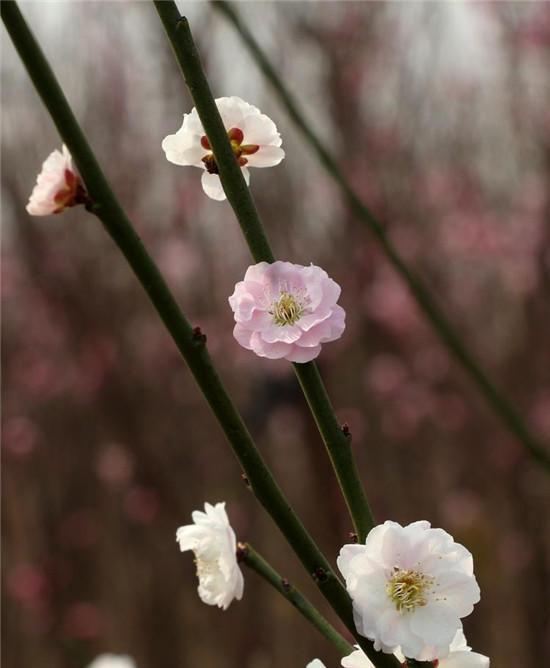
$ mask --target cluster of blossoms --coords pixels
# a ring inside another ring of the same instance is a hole
[[[271,264],[263,262],[248,268],[243,281],[239,282],[229,300],[235,319],[234,337],[239,343],[259,356],[274,359],[284,358],[295,363],[309,362],[319,355],[322,344],[339,339],[345,328],[345,310],[337,304],[341,291],[339,285],[322,269],[314,265],[306,266],[279,261]],[[249,180],[248,167],[267,167],[277,165],[284,157],[281,138],[273,121],[254,106],[237,97],[221,97],[216,103],[234,153],[247,184]],[[87,202],[87,196],[68,151],[64,145],[62,151],[54,151],[45,162],[26,210],[33,215],[44,215],[61,212],[68,207]],[[225,195],[218,173],[218,167],[197,111],[194,107],[190,113],[184,115],[183,125],[176,134],[167,136],[162,143],[167,159],[175,164],[195,166],[203,169],[202,186],[208,196],[217,200],[225,200]]]
[[[394,654],[403,663],[406,658],[432,662],[440,668],[489,668],[489,658],[471,651],[463,634],[461,619],[472,612],[474,604],[479,601],[479,589],[473,571],[473,562],[471,553],[441,529],[432,529],[427,521],[416,522],[404,527],[391,520],[372,529],[363,545],[349,544],[342,547],[337,562],[352,600],[355,624],[359,634],[373,641],[375,649]],[[192,515],[194,524],[178,528],[177,537],[181,549],[194,551],[199,582],[198,594],[205,603],[226,609],[234,599],[241,600],[243,592],[243,577],[237,559],[236,538],[227,516],[224,502],[213,506],[207,503],[204,512],[195,511]],[[341,661],[343,668],[372,668],[372,663],[359,648]],[[315,659],[307,668],[325,668],[320,660]]]
[[[441,529],[432,529],[427,521],[419,521],[404,527],[388,520],[370,531],[364,544],[349,544],[342,547],[337,562],[353,604],[354,621],[358,634],[372,641],[376,650],[393,654],[403,663],[407,659],[432,662],[440,668],[487,668],[490,659],[470,651],[463,633],[461,619],[471,613],[480,596],[470,552]],[[234,337],[244,347],[263,357],[305,364],[318,356],[324,343],[339,339],[345,328],[345,311],[338,305],[341,289],[322,268],[278,261],[250,266],[228,300],[235,318]],[[237,541],[222,502],[212,506],[206,502],[205,510],[192,512],[193,523],[179,528],[176,535],[181,551],[193,550],[199,583],[198,594],[204,603],[227,609],[233,600],[243,598],[244,580],[237,559]],[[234,154],[248,184],[248,167],[266,167],[278,164],[284,157],[280,136],[274,123],[253,106],[234,96],[216,100]],[[46,161],[26,209],[33,215],[47,215],[89,200],[67,149],[63,146],[62,152],[54,151]],[[216,161],[197,112],[194,108],[184,119],[180,131],[163,139],[162,146],[169,162],[203,168],[202,186],[208,196],[217,200],[225,199]],[[102,654],[89,668],[134,668],[133,661],[128,657]],[[373,664],[358,648],[341,661],[343,668],[370,668]],[[316,658],[308,668],[325,668]]]

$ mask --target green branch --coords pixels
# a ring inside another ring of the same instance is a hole
[[[335,645],[342,656],[347,656],[353,651],[353,647],[317,610],[301,593],[267,563],[247,542],[238,546],[238,554],[239,560],[253,570],[281,594],[326,638]]]
[[[173,49],[175,56],[195,103],[197,111],[213,151],[219,171],[219,175],[228,200],[233,208],[254,259],[258,261],[272,262],[274,258],[249,189],[246,185],[240,168],[231,149],[226,130],[221,119],[198,55],[187,20],[181,16],[173,0],[155,0],[155,5]],[[320,432],[339,482],[360,542],[364,540],[374,523],[351,450],[351,439],[342,432],[316,366],[313,362],[302,364],[294,364],[294,369]]]
[[[308,572],[313,575],[320,590],[346,626],[373,660],[376,666],[383,668],[395,667],[395,662],[374,651],[370,642],[358,635],[354,625],[351,601],[346,591],[315,543],[289,504],[270,472],[218,376],[207,350],[204,335],[192,327],[181,311],[158,269],[147,252],[111,189],[44,55],[14,1],[4,0],[0,3],[2,19],[17,51],[52,119],[73,157],[93,202],[91,210],[100,220],[125,257],[171,335],[217,419],[248,478],[251,488],[262,505],[266,509],[290,544]]]
[[[350,208],[360,220],[366,224],[374,235],[391,264],[407,285],[416,302],[441,341],[475,384],[491,408],[513,435],[521,442],[536,461],[550,471],[550,454],[531,432],[515,408],[490,379],[472,353],[467,348],[422,281],[407,265],[387,236],[383,226],[353,189],[328,150],[306,121],[295,100],[250,31],[245,25],[234,8],[224,0],[213,1],[212,6],[226,17],[239,34],[254,60],[269,82],[289,116],[313,150],[325,169],[338,184]]]

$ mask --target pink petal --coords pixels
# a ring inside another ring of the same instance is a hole
[[[254,332],[251,337],[251,345],[255,353],[262,357],[266,357],[270,359],[279,359],[284,357],[289,351],[292,346],[284,342],[268,343],[263,340],[259,332]]]
[[[312,347],[303,348],[297,345],[293,345],[292,350],[289,354],[286,355],[286,359],[292,362],[299,363],[305,363],[310,361],[314,359],[318,356],[321,351],[321,345],[316,346]]]

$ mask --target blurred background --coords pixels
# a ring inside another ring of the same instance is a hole
[[[198,602],[192,555],[178,553],[174,533],[204,501],[225,501],[240,540],[248,540],[334,620],[273,524],[239,479],[241,472],[207,406],[139,285],[97,220],[80,208],[56,217],[30,218],[24,208],[42,161],[61,142],[3,30],[2,59],[3,536],[4,540],[3,657],[6,668],[81,668],[103,650],[134,655],[139,668],[244,666],[248,668],[302,667],[315,656],[339,666],[336,653],[284,600],[248,571],[244,600],[223,613]],[[382,220],[407,261],[421,273],[464,338],[541,438],[550,441],[550,5],[546,3],[492,3],[264,2],[237,6],[358,191]],[[178,3],[189,18],[216,96],[237,95],[256,105],[278,123],[287,157],[278,168],[252,171],[252,190],[277,256],[295,262],[321,264],[342,286],[348,326],[343,339],[325,347],[318,362],[342,422],[349,422],[354,447],[376,517],[405,523],[422,518],[447,529],[474,553],[483,598],[464,626],[471,646],[492,658],[494,668],[542,665],[549,650],[550,550],[548,478],[500,425],[434,335],[365,227],[350,215],[337,190],[298,136],[231,28],[207,3]],[[152,6],[148,2],[26,2],[22,6],[116,192],[192,323],[202,328],[221,374],[292,503],[332,560],[352,528],[321,444],[288,362],[263,360],[235,344],[227,298],[251,261],[229,205],[207,199],[200,188],[200,171],[168,164],[160,147],[163,137],[176,131],[192,105]]]

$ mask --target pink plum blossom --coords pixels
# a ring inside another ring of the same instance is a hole
[[[257,108],[237,96],[217,98],[216,104],[236,158],[242,170],[247,185],[250,179],[248,167],[270,167],[279,164],[286,155],[281,147],[282,141],[274,122]],[[226,198],[219,176],[218,167],[197,110],[193,108],[189,114],[184,114],[182,127],[175,134],[166,136],[162,144],[167,160],[177,165],[198,167],[204,170],[201,179],[203,190],[211,199],[222,201]]]
[[[85,202],[85,191],[73,165],[72,157],[64,144],[61,151],[55,150],[51,153],[43,164],[42,169],[37,178],[36,184],[33,190],[26,208],[27,212],[32,215],[41,216],[59,213],[65,209]]]
[[[283,358],[293,362],[304,363],[312,360],[320,354],[322,344],[339,339],[345,328],[345,310],[337,304],[342,289],[323,269],[314,265],[306,266],[280,261],[272,263],[262,262],[248,268],[243,281],[239,282],[229,300],[235,319],[234,337],[244,347],[255,352],[259,356],[272,359]]]

